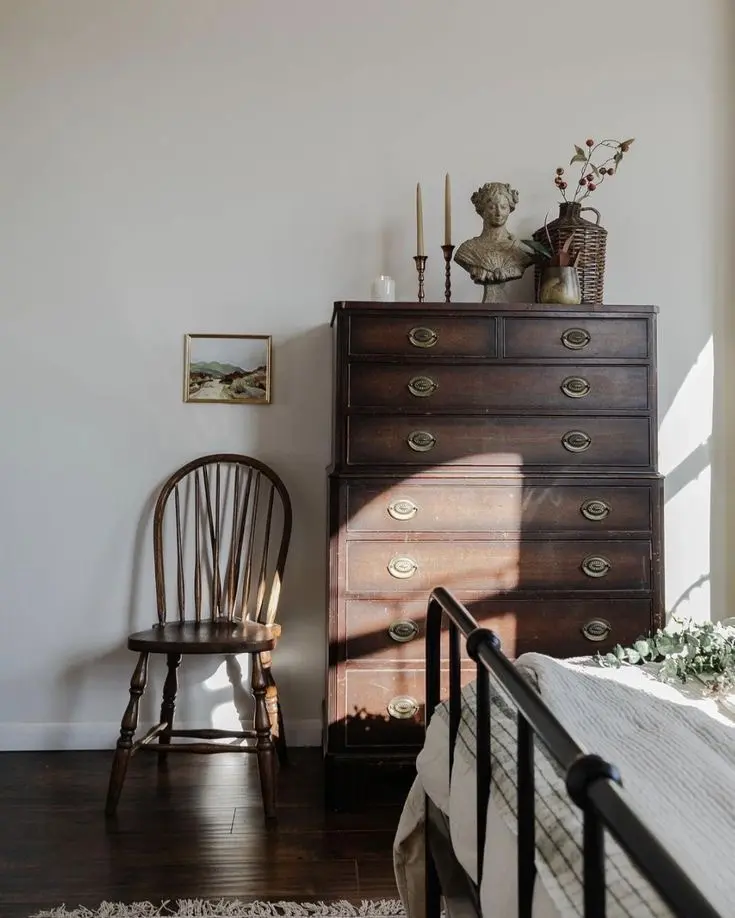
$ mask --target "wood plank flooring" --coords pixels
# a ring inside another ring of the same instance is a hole
[[[0,917],[26,918],[39,908],[60,905],[93,907],[105,899],[124,901],[233,897],[248,899],[350,899],[397,897],[390,850],[400,811],[396,806],[374,807],[360,814],[328,813],[324,810],[321,750],[293,749],[289,767],[281,770],[279,781],[279,825],[268,832],[263,821],[256,762],[251,756],[171,756],[167,774],[158,772],[155,756],[137,756],[131,765],[116,819],[108,823],[102,814],[112,753],[102,752],[0,753]]]

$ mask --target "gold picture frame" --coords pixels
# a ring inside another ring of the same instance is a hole
[[[185,346],[183,392],[185,402],[203,404],[249,404],[266,405],[271,403],[271,336],[242,334],[201,334],[185,334]]]

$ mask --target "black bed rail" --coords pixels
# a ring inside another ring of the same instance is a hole
[[[477,818],[477,892],[482,878],[487,813],[491,786],[491,721],[489,676],[493,675],[518,711],[517,787],[518,903],[519,918],[531,918],[535,875],[534,736],[540,739],[566,774],[566,788],[572,800],[583,811],[583,881],[585,918],[605,918],[606,908],[604,829],[608,830],[677,918],[722,918],[626,801],[618,769],[598,756],[584,753],[523,675],[501,651],[499,638],[490,630],[481,628],[466,608],[446,588],[433,589],[428,606],[426,640],[426,727],[440,701],[442,621],[449,620],[449,668],[450,776],[454,761],[454,748],[461,720],[461,674],[460,635],[464,636],[468,655],[476,662],[477,723],[476,734]],[[438,918],[440,911],[440,885],[429,853],[426,878],[426,918]]]

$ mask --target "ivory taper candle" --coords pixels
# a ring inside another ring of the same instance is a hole
[[[445,176],[445,235],[445,245],[451,245],[452,228],[451,219],[451,182],[448,172]]]
[[[423,219],[422,195],[420,183],[417,183],[416,192],[416,209],[417,231],[417,255],[422,256],[425,254],[424,247]]]

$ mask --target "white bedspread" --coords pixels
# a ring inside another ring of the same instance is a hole
[[[723,916],[734,915],[735,874],[731,854],[735,836],[735,724],[730,707],[693,689],[660,684],[646,668],[603,669],[588,661],[563,661],[528,653],[517,662],[527,668],[551,709],[584,749],[601,755],[619,766],[626,791],[640,817],[652,828]],[[419,918],[423,910],[420,842],[424,790],[449,816],[455,850],[463,852],[465,869],[473,876],[475,864],[468,862],[467,849],[474,845],[474,767],[471,738],[457,744],[455,767],[451,791],[447,789],[446,713],[439,711],[434,718],[418,764],[419,776],[404,810],[395,843],[396,874],[409,918]],[[538,872],[535,915],[580,916],[581,912],[580,862],[578,844],[580,820],[576,808],[567,805],[562,778],[537,751],[537,779],[542,805],[537,807]],[[512,888],[502,905],[492,891],[493,859],[508,859],[510,833],[516,829],[512,803],[514,788],[502,762],[494,768],[481,899],[485,915],[500,918],[516,915]],[[609,909],[610,916],[662,916],[670,914],[611,842],[607,844],[617,894]],[[464,714],[461,734],[471,730],[471,719]],[[508,866],[503,862],[501,874],[507,878]]]

